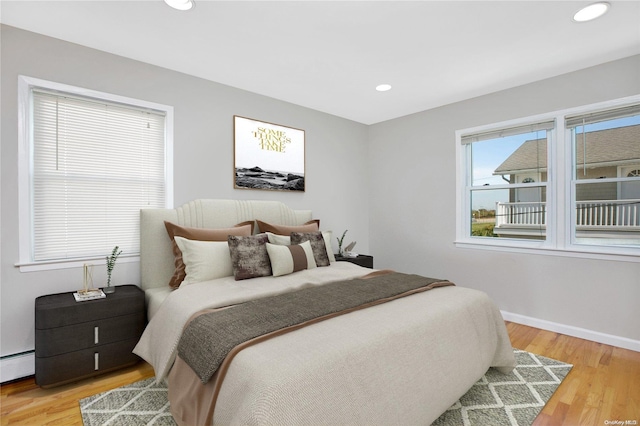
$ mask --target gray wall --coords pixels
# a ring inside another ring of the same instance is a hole
[[[370,198],[371,250],[375,255],[377,267],[385,267],[452,280],[459,285],[476,288],[487,292],[503,311],[537,319],[640,341],[640,263],[610,261],[458,248],[454,246],[456,223],[456,170],[455,131],[462,129],[634,95],[640,94],[640,55],[614,62],[438,108],[370,126],[369,137]]]
[[[460,285],[486,290],[503,311],[640,341],[640,318],[637,308],[640,297],[640,264],[455,248],[455,130],[622,97],[640,93],[640,60],[638,56],[370,126],[366,126],[298,106],[91,49],[3,26],[1,36],[1,183],[1,242],[0,246],[1,336],[1,356],[33,350],[33,301],[39,295],[75,290],[81,286],[81,269],[22,273],[13,265],[18,261],[17,154],[17,78],[19,74],[175,106],[174,202],[176,206],[196,198],[275,199],[294,207],[312,209],[324,228],[339,233],[349,228],[348,240],[356,239],[359,252],[374,254],[376,266],[450,279]],[[234,190],[232,180],[232,116],[236,114],[305,129],[307,186],[306,193]],[[120,263],[113,272],[115,283],[139,283],[139,263]],[[104,268],[96,268],[94,276],[103,276]]]
[[[18,260],[18,155],[17,94],[18,74],[173,106],[175,115],[174,129],[174,205],[178,206],[196,198],[271,199],[282,201],[293,208],[312,210],[324,230],[333,230],[336,235],[349,228],[347,241],[357,240],[359,251],[369,252],[368,236],[367,182],[368,170],[362,154],[366,151],[367,126],[361,124],[212,82],[2,25],[1,34],[1,117],[2,123],[1,144],[1,285],[1,356],[28,351],[34,349],[34,299],[39,295],[76,290],[82,286],[82,270],[78,268],[39,272],[21,273],[15,265]],[[306,130],[306,193],[233,189],[233,114],[300,128]],[[119,263],[114,270],[113,282],[139,284],[139,263]],[[105,267],[94,268],[94,282],[103,285],[106,280]]]

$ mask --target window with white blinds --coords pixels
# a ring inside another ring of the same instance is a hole
[[[29,181],[30,203],[30,246],[28,262],[45,262],[104,257],[117,245],[125,255],[137,255],[139,251],[139,212],[141,208],[161,208],[166,206],[167,194],[167,112],[138,105],[110,101],[31,85],[29,92],[30,177]]]

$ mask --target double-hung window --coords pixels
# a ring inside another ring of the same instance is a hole
[[[622,255],[624,260],[637,259],[640,252],[640,96],[500,123],[456,132],[458,161],[457,245],[503,249],[539,250],[543,253],[570,253],[574,255]]]
[[[468,171],[465,177],[467,212],[471,214],[467,225],[468,234],[472,236],[489,237],[500,237],[516,239],[546,241],[548,176],[548,152],[552,138],[554,125],[554,121],[540,122],[467,135],[461,139],[467,151]]]
[[[571,220],[573,242],[584,245],[635,246],[640,245],[640,104],[631,106],[570,116],[566,118],[566,129],[572,146],[571,197],[573,216]]]
[[[141,208],[166,208],[171,195],[170,163],[172,111],[171,107],[25,77],[20,77],[20,198],[20,265],[23,270],[43,269],[73,266],[94,259],[103,259],[117,245],[123,252],[123,258],[139,255],[139,212]]]

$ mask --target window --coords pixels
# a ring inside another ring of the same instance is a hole
[[[574,215],[572,234],[575,243],[597,245],[640,245],[640,176],[637,172],[640,167],[640,105],[630,107],[568,117],[566,126],[571,135],[572,149],[574,158],[571,184]]]
[[[169,159],[172,111],[169,107],[25,77],[20,77],[21,134],[20,183],[20,265],[22,270],[72,266],[90,259],[103,259],[117,244],[123,251],[123,256],[139,255],[139,210],[146,207],[165,208],[171,196]]]
[[[458,142],[458,189],[459,193],[457,239],[458,245],[529,249],[552,252],[593,253],[638,256],[640,247],[640,96],[631,98],[455,132]]]
[[[546,122],[463,136],[462,142],[466,147],[470,161],[470,171],[467,185],[470,213],[469,235],[476,237],[500,237],[546,240],[547,176],[547,152],[554,122]]]

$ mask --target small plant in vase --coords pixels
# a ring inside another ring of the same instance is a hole
[[[350,243],[345,248],[341,247],[343,246],[344,239],[346,234],[348,230],[345,230],[340,238],[337,238],[338,244],[338,255],[342,257],[354,257],[358,255],[353,256],[351,252],[351,250],[355,247],[356,243],[355,241]]]
[[[118,257],[122,252],[117,245],[112,251],[111,255],[106,257],[107,277],[107,287],[103,288],[104,293],[111,293],[115,292],[115,287],[111,287],[111,274],[115,265],[116,261]]]
[[[338,254],[339,256],[343,256],[344,253],[342,247],[343,241],[348,230],[345,230],[340,238],[337,238],[338,244]]]

